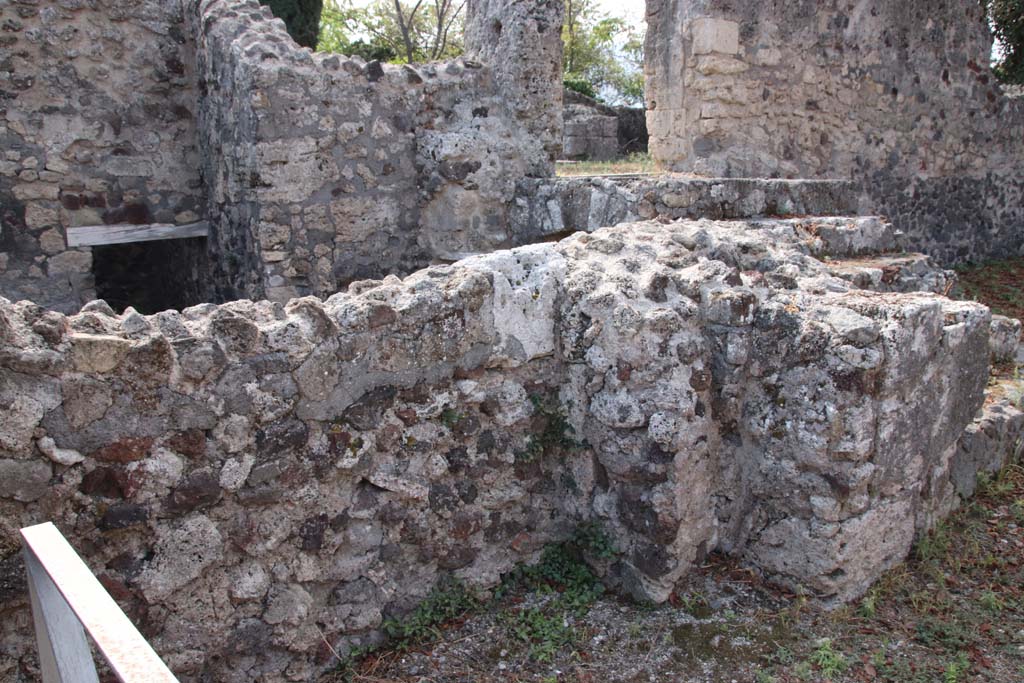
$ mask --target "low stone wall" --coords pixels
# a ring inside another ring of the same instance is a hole
[[[533,119],[558,103],[538,104],[521,113],[507,96],[508,86],[495,64],[513,59],[511,54],[497,53],[488,66],[465,59],[445,64],[395,66],[300,49],[287,34],[282,23],[254,0],[193,0],[187,12],[198,47],[201,90],[200,121],[215,237],[213,262],[222,264],[223,299],[247,297],[284,301],[307,293],[328,296],[358,279],[414,270],[436,258],[453,259],[506,245],[507,206],[519,177],[550,171],[551,158],[541,138],[527,134]],[[537,21],[521,18],[525,25],[508,27],[525,35],[537,31]],[[524,49],[516,42],[506,49]]]
[[[563,94],[563,110],[564,130],[561,159],[608,160],[633,154],[647,152],[649,138],[646,125],[646,113],[643,108],[613,107],[605,105],[591,98],[566,88]]]
[[[69,317],[31,304],[0,302],[0,657],[3,677],[32,675],[31,628],[16,542],[18,527],[53,519],[184,681],[308,680],[332,659],[324,640],[340,651],[378,639],[382,618],[409,610],[445,574],[482,589],[585,521],[606,530],[618,554],[600,567],[608,583],[645,600],[665,601],[677,581],[714,549],[733,553],[774,580],[834,602],[855,597],[908,552],[914,535],[956,504],[949,466],[960,437],[980,406],[988,374],[988,309],[931,295],[867,293],[831,273],[836,262],[890,248],[895,237],[878,219],[635,223],[421,271],[405,280],[359,282],[331,298],[202,306],[145,317],[129,311],[119,317],[100,301]]]

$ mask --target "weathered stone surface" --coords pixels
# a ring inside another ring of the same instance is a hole
[[[993,363],[1008,363],[1016,360],[1021,341],[1022,324],[1020,320],[994,315],[993,318],[990,339],[990,346]]]
[[[12,499],[23,503],[35,501],[45,495],[52,473],[49,465],[41,461],[7,460],[0,460],[0,498]]]
[[[179,525],[158,528],[153,558],[138,577],[138,584],[146,600],[151,604],[162,602],[200,576],[206,568],[220,560],[224,554],[223,538],[216,525],[209,518],[200,515],[188,518]]]

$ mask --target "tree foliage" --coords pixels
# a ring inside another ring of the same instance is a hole
[[[365,58],[406,63],[420,63],[455,57],[463,52],[464,16],[465,0],[378,0],[365,7],[356,7],[351,0],[328,0],[328,6],[324,9],[319,50],[349,54],[357,54]]]
[[[1024,0],[982,0],[986,5],[996,38],[1000,41],[1002,48],[1001,58],[995,67],[996,75],[1006,83],[1024,84]]]
[[[318,43],[321,19],[321,12],[323,8],[323,0],[260,0],[261,4],[269,6],[276,17],[281,19],[285,22],[288,32],[298,44],[305,47],[316,48]]]
[[[643,34],[632,29],[624,18],[607,15],[600,10],[597,0],[566,0],[566,18],[562,34],[564,44],[563,65],[566,81],[576,84],[588,82],[594,91],[605,94],[618,103],[636,104],[643,100]]]

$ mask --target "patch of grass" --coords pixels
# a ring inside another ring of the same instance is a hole
[[[390,619],[384,622],[383,627],[384,632],[392,641],[394,648],[401,650],[422,642],[440,637],[441,633],[440,626],[466,615],[478,609],[481,605],[480,601],[458,581],[450,580],[440,584],[409,614],[399,619]]]
[[[563,177],[626,174],[651,173],[657,172],[657,166],[650,154],[642,153],[634,153],[624,158],[607,161],[558,162],[556,169],[557,175]]]
[[[825,638],[819,642],[817,649],[810,655],[810,660],[817,668],[826,679],[832,679],[841,674],[848,668],[848,662],[846,658],[842,653],[835,650],[831,639]]]
[[[943,675],[943,683],[959,683],[964,680],[970,669],[970,662],[966,654],[962,652],[958,654],[955,661],[949,663],[946,668]]]
[[[974,266],[965,267],[958,270],[959,280],[958,292],[962,297],[982,303],[990,307],[996,313],[1014,318],[1024,319],[1024,289],[1021,285],[1024,280],[1024,257],[991,262]]]

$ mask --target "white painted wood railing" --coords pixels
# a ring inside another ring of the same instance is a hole
[[[86,631],[116,676],[124,683],[178,683],[175,677],[102,586],[75,551],[51,522],[21,529],[21,533],[43,683],[99,683]]]

